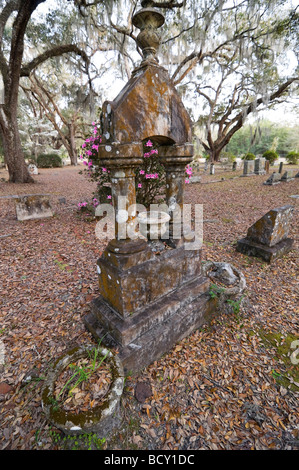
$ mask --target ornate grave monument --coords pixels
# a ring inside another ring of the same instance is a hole
[[[186,244],[193,242],[182,235],[179,239],[173,235],[181,222],[174,222],[174,211],[176,207],[182,208],[184,201],[185,167],[192,160],[193,150],[190,118],[166,70],[159,65],[156,54],[160,41],[159,28],[164,24],[164,16],[153,8],[150,1],[143,1],[141,10],[133,16],[133,24],[141,30],[137,39],[143,54],[143,61],[133,72],[131,78],[113,102],[104,102],[101,120],[103,141],[99,147],[99,156],[103,166],[110,169],[113,205],[115,210],[115,238],[111,240],[97,263],[100,296],[91,305],[91,311],[84,320],[86,326],[96,339],[101,339],[117,349],[125,370],[134,371],[139,370],[157,359],[177,342],[207,321],[215,310],[215,304],[208,294],[210,281],[201,271],[201,248],[186,249]],[[143,142],[149,138],[159,145],[158,153],[166,172],[166,203],[169,209],[169,239],[152,241],[145,238],[123,237],[123,220],[128,228],[136,222],[136,212],[128,210],[135,205],[135,170],[143,161]]]

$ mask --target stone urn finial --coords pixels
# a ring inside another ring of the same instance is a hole
[[[132,21],[134,26],[141,30],[137,37],[138,46],[142,49],[143,59],[141,66],[152,64],[158,65],[158,60],[156,54],[160,44],[161,37],[157,29],[162,26],[165,20],[164,15],[152,7],[155,3],[151,0],[143,0],[141,4],[143,8],[140,10],[133,16]]]

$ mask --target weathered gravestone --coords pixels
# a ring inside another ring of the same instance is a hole
[[[243,175],[241,176],[246,177],[254,175],[254,160],[244,160]]]
[[[281,174],[279,173],[273,172],[271,176],[262,184],[267,185],[275,185],[280,183],[281,181]]]
[[[29,195],[22,195],[13,197],[15,201],[16,215],[18,220],[21,221],[33,219],[38,219],[45,218],[53,216],[52,208],[50,203],[50,199],[49,195],[41,194],[33,194]]]
[[[246,237],[238,241],[237,246],[237,251],[252,256],[260,257],[268,262],[272,262],[276,259],[282,256],[291,250],[294,240],[288,237],[294,207],[290,205],[287,205],[282,207],[271,210],[249,228]]]
[[[266,174],[268,174],[270,170],[270,164],[269,160],[266,160],[265,163],[265,170]]]
[[[279,169],[279,173],[282,174],[283,168],[283,162],[280,162]]]
[[[34,175],[38,175],[38,169],[36,165],[34,164],[29,164],[28,166],[28,170],[30,174]]]
[[[125,370],[138,371],[160,357],[178,341],[207,321],[215,312],[215,302],[209,295],[210,279],[203,274],[201,264],[201,247],[188,248],[185,233],[174,238],[174,230],[182,222],[173,220],[175,208],[184,208],[185,166],[192,161],[193,153],[191,120],[166,70],[157,63],[156,52],[159,42],[158,28],[165,22],[161,12],[151,8],[151,2],[142,1],[143,8],[132,17],[133,24],[141,30],[137,40],[143,52],[143,61],[133,72],[131,78],[114,101],[104,103],[101,116],[103,140],[99,147],[99,157],[102,165],[110,169],[113,207],[115,211],[115,238],[110,241],[97,263],[100,296],[91,303],[91,311],[84,319],[84,323],[96,339],[103,339],[117,349]],[[129,208],[136,207],[135,184],[135,172],[143,158],[143,142],[151,139],[159,144],[159,158],[166,169],[166,202],[169,217],[169,239],[152,241],[144,238],[129,238],[128,233],[122,238],[123,219],[128,227],[134,223],[136,216],[135,209],[129,212]]]
[[[288,170],[282,175],[281,180],[283,182],[288,182],[294,179],[293,174],[294,173],[290,170]]]
[[[213,175],[215,174],[215,167],[214,163],[211,163],[210,168],[210,174]]]
[[[262,175],[266,173],[265,168],[265,158],[256,158],[258,159],[254,160],[254,173],[258,175]]]
[[[299,178],[299,170],[295,176],[295,178]]]

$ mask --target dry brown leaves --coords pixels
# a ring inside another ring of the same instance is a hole
[[[277,376],[285,374],[286,365],[277,354],[277,348],[265,346],[258,331],[280,332],[283,337],[289,334],[299,337],[298,318],[298,199],[289,199],[290,195],[299,194],[298,180],[271,187],[262,184],[266,177],[257,176],[250,178],[237,178],[217,183],[189,185],[186,189],[186,202],[204,204],[204,236],[203,259],[230,262],[245,274],[247,285],[246,299],[239,313],[231,316],[221,315],[211,324],[197,331],[179,343],[167,354],[136,376],[128,378],[123,398],[124,426],[109,445],[114,449],[234,449],[298,449],[299,430],[298,393],[279,382]],[[1,368],[1,380],[14,388],[0,403],[1,426],[0,445],[1,449],[56,449],[49,434],[49,426],[42,412],[40,391],[49,363],[73,343],[83,344],[92,340],[81,320],[88,310],[90,300],[98,295],[96,261],[102,250],[94,234],[94,225],[76,217],[76,202],[90,197],[93,189],[75,167],[51,170],[42,170],[35,185],[0,184],[0,195],[40,192],[53,194],[55,218],[21,223],[16,221],[13,203],[1,199],[1,235],[8,235],[0,239],[1,259],[0,274],[2,283],[0,302],[1,316],[0,337],[5,349],[5,364]],[[295,239],[295,248],[288,255],[271,265],[235,252],[235,242],[246,234],[247,228],[270,209],[292,203],[295,209],[290,236]],[[138,403],[133,394],[137,381],[149,383],[154,394],[143,403]],[[39,377],[26,383],[26,376],[35,367]],[[94,398],[85,396],[77,395],[78,402],[82,397],[82,406]],[[60,204],[57,197],[66,197],[67,204]],[[203,177],[203,183],[216,177],[208,175]],[[239,174],[224,173],[225,178]]]

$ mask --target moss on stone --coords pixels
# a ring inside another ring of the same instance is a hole
[[[284,365],[280,364],[279,367],[279,372],[272,370],[272,374],[278,384],[293,391],[299,391],[299,365],[293,364],[290,357],[295,350],[291,349],[291,344],[295,341],[299,339],[297,335],[289,334],[285,335],[276,331],[271,331],[267,332],[261,328],[258,333],[263,343],[266,348],[275,348],[275,353],[274,358],[278,361],[282,361]]]

